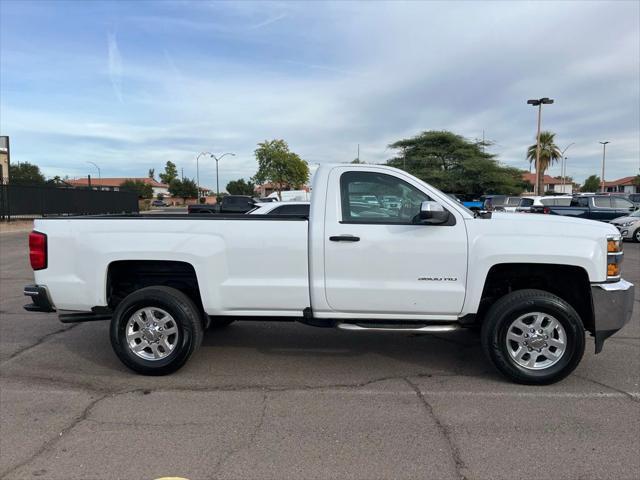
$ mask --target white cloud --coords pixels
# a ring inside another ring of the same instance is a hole
[[[115,33],[108,33],[107,37],[108,51],[108,66],[110,79],[115,95],[119,102],[123,103],[122,88],[122,77],[123,71],[122,60]]]
[[[82,90],[72,83],[68,93],[26,100],[3,87],[3,127],[12,130],[14,153],[42,165],[47,173],[65,169],[81,175],[88,159],[101,165],[103,176],[143,175],[150,166],[159,171],[168,159],[185,168],[185,175],[195,176],[195,155],[200,151],[235,152],[238,156],[220,163],[221,183],[256,172],[252,154],[257,142],[270,138],[283,138],[309,163],[352,160],[360,143],[362,160],[380,162],[392,156],[387,144],[427,129],[449,129],[473,139],[485,135],[497,144],[491,149],[506,163],[527,169],[524,152],[535,136],[535,110],[525,104],[527,97],[552,96],[557,102],[544,110],[543,127],[556,132],[560,146],[575,142],[570,151],[569,174],[580,179],[599,171],[601,151],[597,142],[605,137],[612,141],[608,164],[611,179],[637,173],[640,152],[640,92],[639,49],[638,4],[562,3],[452,3],[448,2],[296,4],[287,2],[280,4],[197,4],[197,15],[187,8],[170,15],[160,12],[126,18],[119,27],[121,45],[126,41],[127,67],[125,71],[115,33],[108,33],[108,72],[97,71],[92,51],[73,55],[75,61],[63,71],[51,70],[52,78],[76,78],[92,74]],[[214,167],[203,162],[200,169],[202,185],[215,185]],[[126,85],[127,103],[123,101],[122,84]]]

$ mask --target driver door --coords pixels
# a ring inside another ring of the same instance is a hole
[[[333,311],[371,316],[398,315],[409,317],[413,315],[454,315],[460,312],[464,303],[467,265],[467,239],[464,221],[459,213],[449,208],[451,221],[441,225],[427,225],[416,223],[421,203],[431,199],[410,176],[401,178],[386,171],[349,170],[338,168],[331,171],[325,219],[325,293],[328,304]]]

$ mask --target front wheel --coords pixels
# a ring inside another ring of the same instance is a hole
[[[578,314],[568,303],[556,296],[544,291],[531,289],[515,291],[501,298],[490,308],[482,325],[482,343],[485,353],[500,372],[515,382],[525,384],[548,384],[556,382],[566,377],[577,367],[584,353],[585,345],[584,327]]]
[[[129,295],[117,306],[111,321],[110,336],[113,349],[120,360],[129,368],[139,373],[147,375],[163,375],[179,370],[199,346],[203,336],[203,327],[200,311],[189,297],[180,291],[173,288],[161,286],[154,286],[137,290]]]
[[[636,243],[640,243],[640,227],[638,227],[635,231],[633,235],[633,239]]]

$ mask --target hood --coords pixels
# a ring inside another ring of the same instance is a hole
[[[640,217],[625,216],[623,217],[619,217],[611,221],[610,223],[615,224],[621,224],[629,222],[640,222]]]
[[[574,236],[591,235],[604,238],[608,235],[619,235],[618,230],[613,225],[603,222],[558,215],[534,214],[504,213],[498,214],[494,213],[491,218],[476,218],[467,220],[467,222],[486,222],[482,229],[487,230],[503,231],[509,235],[516,235],[529,234],[537,236],[551,234],[565,236]]]

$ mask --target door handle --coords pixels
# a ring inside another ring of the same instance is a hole
[[[361,238],[356,236],[350,235],[340,235],[338,236],[330,236],[329,239],[330,241],[341,242],[358,242]]]

